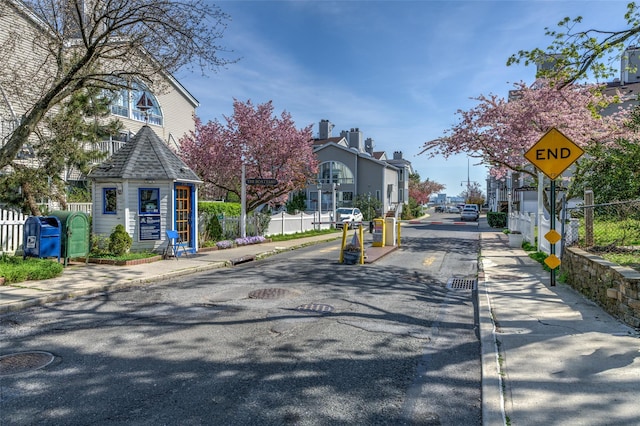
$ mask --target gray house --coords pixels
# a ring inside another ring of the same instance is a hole
[[[332,136],[333,124],[327,120],[320,120],[318,138],[314,140],[314,152],[318,158],[319,167],[318,180],[307,187],[307,208],[314,211],[330,211],[336,208],[353,206],[355,199],[358,195],[367,195],[382,202],[383,212],[395,211],[400,212],[398,206],[408,202],[408,188],[409,176],[412,172],[411,163],[402,158],[402,152],[396,151],[392,160],[387,159],[385,152],[377,152],[373,150],[373,141],[370,137],[365,140],[359,128],[353,128],[349,131],[342,131],[339,137]]]
[[[92,183],[92,233],[109,236],[117,224],[122,224],[133,239],[132,251],[151,251],[162,252],[167,245],[166,230],[176,230],[188,247],[187,251],[195,252],[198,246],[197,235],[197,185],[203,182],[198,177],[160,138],[149,126],[143,126],[135,136],[107,160],[91,171],[87,177]]]

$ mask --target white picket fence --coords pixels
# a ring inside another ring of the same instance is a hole
[[[520,231],[523,235],[523,239],[534,246],[536,239],[536,225],[538,225],[538,250],[542,251],[548,254],[551,252],[551,243],[543,237],[551,230],[550,219],[542,216],[538,222],[536,220],[536,213],[530,213],[526,214],[515,212],[509,217],[508,226],[511,231]],[[556,220],[555,230],[560,234],[563,235],[563,239],[556,243],[555,248],[555,252],[558,257],[561,257],[563,245],[570,245],[576,242],[578,234],[579,221],[576,219],[572,219],[567,223],[563,225]]]
[[[295,215],[291,215],[283,211],[282,213],[271,216],[268,228],[265,232],[265,236],[274,235],[285,235],[317,229],[330,229],[331,225],[331,212],[320,214],[316,212],[309,214],[302,212]]]
[[[24,223],[29,216],[16,211],[6,210],[0,209],[0,253],[14,254],[22,245]]]

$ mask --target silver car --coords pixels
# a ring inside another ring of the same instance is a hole
[[[464,221],[466,220],[477,221],[479,217],[478,211],[475,209],[471,207],[466,207],[462,210],[461,215],[461,220]]]

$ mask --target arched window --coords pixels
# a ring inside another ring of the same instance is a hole
[[[320,164],[318,177],[318,181],[321,183],[354,184],[354,176],[350,169],[343,163],[335,161],[328,161]]]
[[[148,121],[150,124],[163,125],[163,118],[159,103],[155,96],[143,85],[139,83],[134,83],[131,89],[122,89],[112,94],[111,110],[112,114],[138,121],[146,121],[145,114],[136,107],[136,105],[143,93],[152,101],[153,107],[147,112],[148,116]]]

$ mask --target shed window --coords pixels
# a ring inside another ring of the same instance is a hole
[[[159,214],[159,188],[139,188],[139,210],[140,214]]]
[[[116,188],[103,188],[103,214],[117,214],[117,192]]]

